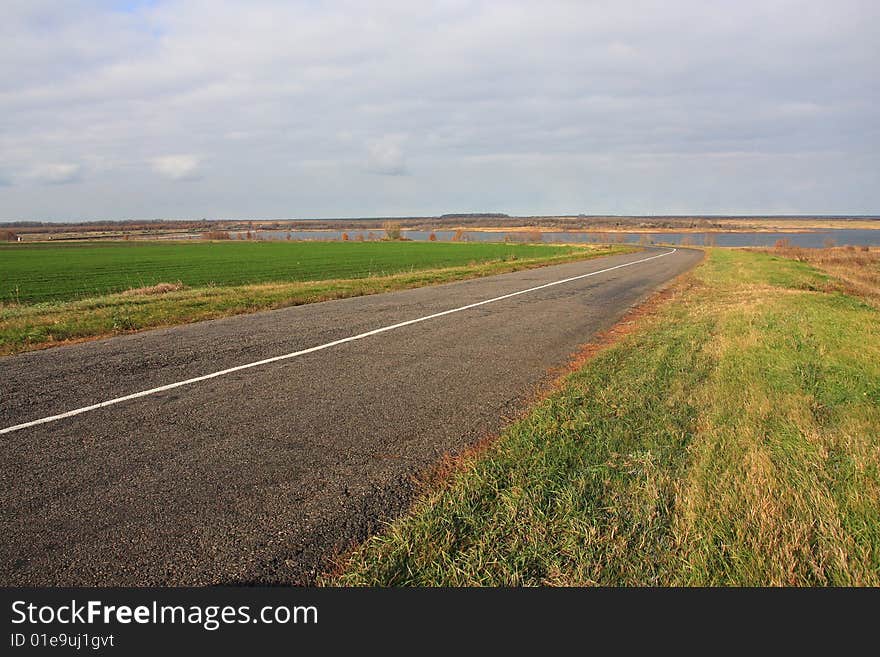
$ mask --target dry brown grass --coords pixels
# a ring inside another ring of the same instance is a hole
[[[858,247],[848,246],[817,249],[789,247],[788,245],[782,245],[766,252],[807,263],[822,270],[837,279],[840,291],[863,298],[876,307],[880,308],[880,247]]]
[[[202,233],[202,239],[209,240],[230,240],[231,238],[229,231],[221,230],[213,230]],[[126,235],[126,239],[129,237]]]
[[[129,297],[132,296],[144,296],[161,295],[186,289],[186,285],[179,281],[175,283],[159,283],[155,285],[129,289],[121,293],[121,296]]]

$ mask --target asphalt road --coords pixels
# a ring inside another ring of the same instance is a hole
[[[412,479],[446,453],[455,452],[500,429],[573,353],[660,285],[699,262],[700,252],[681,249],[670,255],[450,314],[293,358],[240,371],[67,418],[0,435],[2,510],[0,521],[0,583],[4,585],[168,585],[308,583],[327,565],[327,559],[407,508],[414,494]],[[664,253],[668,248],[385,294],[309,305],[153,331],[0,359],[0,429],[158,386],[295,351],[528,288]]]

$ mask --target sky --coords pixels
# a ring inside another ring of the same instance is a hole
[[[0,220],[72,221],[109,219],[418,216],[464,212],[505,212],[513,215],[600,214],[880,214],[880,41],[877,37],[880,3],[872,1],[621,1],[367,2],[175,0],[135,1],[3,0],[0,28]]]

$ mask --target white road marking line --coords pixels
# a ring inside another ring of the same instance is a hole
[[[5,434],[31,427],[67,418],[127,401],[144,397],[244,370],[297,357],[407,326],[437,318],[543,289],[642,263],[669,255],[677,251],[674,247],[671,251],[635,261],[580,275],[567,278],[440,312],[376,329],[309,348],[229,368],[208,374],[134,393],[47,417],[0,429],[0,434]]]

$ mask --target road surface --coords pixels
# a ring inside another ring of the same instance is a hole
[[[178,585],[308,583],[329,564],[326,560],[405,510],[415,494],[412,478],[442,457],[497,432],[575,351],[663,283],[693,266],[702,257],[698,251],[658,249],[374,296],[333,301],[146,332],[0,359],[0,448],[2,452],[0,540],[0,585]],[[146,391],[144,396],[89,410],[93,405]]]

